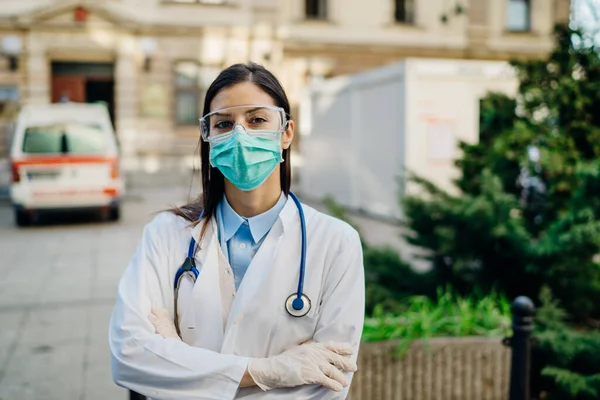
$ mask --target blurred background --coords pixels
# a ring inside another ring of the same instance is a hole
[[[352,386],[351,399],[508,399],[511,349],[501,339],[512,334],[510,302],[519,295],[529,296],[537,308],[530,375],[532,399],[600,399],[600,147],[600,60],[598,50],[600,0],[171,0],[0,0],[0,399],[127,399],[128,393],[111,382],[106,332],[118,281],[153,213],[184,203],[199,194],[198,123],[206,89],[221,70],[234,63],[252,61],[263,64],[279,78],[288,95],[297,129],[292,149],[293,189],[306,203],[355,225],[363,240],[367,286],[367,316],[359,371]]]

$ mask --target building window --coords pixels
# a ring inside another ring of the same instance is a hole
[[[175,106],[174,113],[176,123],[180,125],[192,125],[196,124],[201,115],[201,104],[203,92],[200,77],[200,69],[197,63],[191,62],[178,62],[175,67],[175,78],[174,76],[175,94],[174,98]]]
[[[305,0],[305,13],[307,19],[316,19],[323,20],[327,19],[327,0]]]
[[[530,28],[531,10],[531,0],[508,0],[507,15],[507,29],[510,31],[529,31],[531,27]]]
[[[210,85],[217,77],[222,70],[222,66],[212,66],[202,65],[194,61],[180,61],[175,64],[174,73],[174,114],[175,122],[180,125],[197,125],[202,113],[203,102],[206,91]]]
[[[410,24],[414,23],[414,6],[415,0],[395,0],[395,21],[401,23],[405,23]]]

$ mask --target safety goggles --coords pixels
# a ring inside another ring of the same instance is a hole
[[[201,133],[203,140],[208,141],[222,135],[232,132],[235,126],[239,125],[243,126],[247,134],[251,136],[254,134],[261,136],[267,132],[280,133],[285,130],[287,121],[286,114],[283,108],[269,105],[249,105],[245,106],[234,106],[215,110],[206,115],[199,120]]]

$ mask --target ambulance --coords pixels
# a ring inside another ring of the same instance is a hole
[[[12,181],[10,188],[10,197],[14,207],[15,221],[18,226],[26,226],[35,221],[40,213],[50,211],[97,210],[105,220],[118,220],[120,216],[120,203],[123,193],[124,185],[119,168],[119,154],[117,141],[109,113],[104,104],[65,103],[40,105],[25,105],[19,113],[13,137],[10,154]]]

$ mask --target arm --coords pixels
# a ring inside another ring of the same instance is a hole
[[[278,387],[290,387],[317,383],[336,391],[340,391],[349,384],[341,371],[356,371],[356,365],[346,358],[353,354],[354,348],[346,344],[332,343],[321,344],[312,342],[308,342],[291,349],[278,356],[267,358],[250,360],[240,383],[240,388],[258,385],[262,390],[268,390]],[[148,318],[156,328],[156,332],[164,338],[168,338],[180,341],[173,322],[167,310],[162,308],[152,311]],[[338,366],[339,370],[333,366]]]
[[[354,347],[354,352],[350,359],[356,363],[364,322],[365,300],[365,291],[364,270],[362,250],[360,239],[356,231],[352,231],[343,241],[339,252],[333,262],[324,286],[319,319],[313,339],[316,342],[334,341],[347,343]],[[345,399],[348,393],[349,386],[339,393],[329,391],[323,394],[322,399]],[[350,383],[354,373],[345,371],[344,375]]]
[[[248,358],[229,355],[225,355],[204,349],[192,347],[178,340],[162,337],[155,333],[154,327],[148,318],[152,308],[169,308],[165,299],[172,295],[170,279],[164,272],[168,267],[168,238],[173,230],[169,228],[168,216],[158,215],[155,220],[146,226],[142,239],[119,284],[116,304],[111,319],[109,331],[109,343],[111,351],[111,365],[114,382],[119,385],[156,399],[173,399],[199,398],[230,399],[235,397],[248,364]]]
[[[240,388],[250,387],[252,386],[256,386],[256,383],[250,374],[249,373],[247,368],[246,370],[240,383]]]
[[[161,308],[159,309],[152,309],[149,319],[154,326],[157,334],[164,338],[169,338],[181,341],[181,339],[177,332],[173,321],[167,309]],[[240,382],[240,388],[255,386],[257,385],[249,372],[247,368]]]

